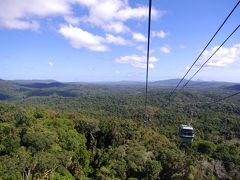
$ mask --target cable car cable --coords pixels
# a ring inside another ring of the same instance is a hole
[[[199,104],[203,106],[204,105],[210,104],[209,105],[218,103],[219,102],[223,101],[227,99],[240,94],[240,90],[239,92],[234,93],[225,97],[218,99],[214,101],[208,102],[203,102],[203,101],[192,103],[187,103],[189,104],[184,103],[184,104],[188,105],[192,105],[190,106],[195,105]]]
[[[221,101],[225,100],[229,98],[237,95],[240,94],[240,90],[239,92],[232,94],[223,98],[217,100],[209,103],[210,104],[215,104]]]
[[[191,126],[193,114],[193,112],[191,109],[191,114],[189,124],[187,125],[181,124],[179,128],[179,133],[180,141],[181,145],[191,145],[193,141],[194,137],[194,128]],[[237,95],[240,94],[240,90],[239,92],[232,94],[228,96],[215,101],[209,103],[208,104],[216,104],[217,103],[224,100]],[[198,102],[201,103],[207,104],[203,102]]]
[[[151,12],[152,0],[149,0],[149,11],[148,26],[148,36],[147,51],[147,61],[146,74],[146,78],[145,93],[145,121],[144,119],[145,123],[149,120],[148,117],[147,107],[148,99],[148,79],[149,63],[149,56],[150,42],[150,38],[151,22]]]
[[[169,97],[171,97],[174,93],[181,83],[185,78],[190,71],[199,59],[203,53],[207,48],[212,41],[215,37],[226,22],[228,19],[232,14],[239,4],[240,2],[240,0],[238,2],[231,11],[223,22],[215,33],[207,44],[201,52],[194,62],[188,70],[183,77],[178,83],[176,87],[172,90]]]
[[[206,62],[210,62],[209,61],[219,50],[228,40],[239,28],[240,26],[239,24],[235,29],[224,41],[214,52],[201,66],[191,77],[183,86],[182,89],[186,87],[191,80],[197,75],[195,74],[199,74],[197,73],[208,63]]]

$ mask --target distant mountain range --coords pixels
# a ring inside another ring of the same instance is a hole
[[[25,84],[21,83],[21,86],[32,88],[41,88],[39,89],[44,88],[48,88],[57,87],[61,87],[65,85],[64,83],[55,82],[51,82],[49,83],[29,83]]]
[[[227,88],[232,89],[229,87],[233,86],[240,85],[240,84],[236,83],[228,82],[210,81],[190,81],[186,87],[187,88],[195,88],[199,89],[212,88],[223,88],[223,89]],[[180,79],[171,79],[169,80],[162,80],[149,83],[153,86],[164,87],[174,87],[179,83]],[[179,87],[181,88],[187,81],[188,80],[183,80]]]
[[[12,80],[15,82],[21,84],[25,84],[40,83],[46,83],[44,84],[48,83],[52,83],[57,82],[59,81],[51,80]]]
[[[119,93],[130,94],[143,93],[145,86],[145,82],[131,81],[107,82],[93,82],[89,83],[83,82],[71,82],[65,83],[52,80],[12,80],[14,81],[0,79],[0,100],[6,100],[10,99],[23,98],[35,96],[57,96],[68,97],[83,96],[93,94],[100,94],[98,95],[113,93]],[[221,82],[213,81],[190,81],[186,89],[203,90],[209,90],[236,91],[240,91],[240,83]],[[149,88],[152,89],[160,88],[161,89],[171,89],[175,87],[178,83],[180,79],[171,79],[169,80],[164,80],[149,82]],[[183,80],[183,81],[180,87],[185,84],[187,80]]]
[[[199,81],[190,81],[186,87],[187,88],[195,88],[199,89],[212,88],[220,88],[224,89],[226,88],[230,90],[240,90],[240,83],[228,82],[210,81],[201,81],[197,80]],[[179,83],[180,79],[171,79],[167,80],[162,80],[149,82],[149,86],[153,87],[164,88],[172,88],[176,86]],[[95,84],[116,85],[144,85],[145,87],[145,82],[135,81],[120,81],[116,82],[99,82]],[[180,88],[188,81],[184,79],[179,86]]]
[[[3,85],[17,85],[32,88],[45,88],[60,87],[70,85],[122,85],[128,85],[126,86],[133,85],[145,85],[145,82],[137,81],[122,81],[110,82],[112,81],[106,82],[60,82],[53,80],[4,80],[0,79],[0,86]],[[240,83],[229,82],[209,81],[190,81],[186,88],[226,88],[230,90],[240,90]],[[170,79],[168,80],[161,80],[157,81],[149,82],[149,86],[158,87],[165,87],[163,88],[170,87],[168,88],[174,87],[179,83],[180,79]],[[183,85],[188,81],[184,79],[179,87]]]

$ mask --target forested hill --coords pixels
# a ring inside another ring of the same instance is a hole
[[[189,88],[177,91],[169,103],[169,91],[176,85],[177,80],[150,82],[148,112],[151,120],[148,124],[144,124],[144,82],[65,83],[53,81],[10,81],[0,80],[0,179],[130,179],[240,179],[240,96],[236,96],[215,104],[209,104],[205,102],[212,102],[236,92],[239,85],[234,83],[214,82],[191,82]],[[193,125],[195,132],[195,138],[192,146],[180,146],[178,134],[178,125],[188,123],[191,112],[193,112]]]
[[[111,82],[79,83],[75,82],[69,83],[58,82],[53,80],[20,80],[12,81],[0,80],[0,100],[11,99],[15,99],[24,97],[41,96],[48,96],[55,95],[65,97],[75,97],[83,95],[96,94],[108,94],[109,92],[113,93],[117,93],[135,94],[144,92],[145,84],[144,82],[127,81]],[[240,85],[236,83],[224,82],[218,82],[194,81],[190,81],[190,82],[186,89],[199,90],[209,90],[230,91],[235,91],[239,90]],[[164,80],[152,82],[149,83],[149,89],[170,89],[175,87],[179,81],[179,79],[172,79],[170,80]],[[187,81],[184,79],[183,84]]]

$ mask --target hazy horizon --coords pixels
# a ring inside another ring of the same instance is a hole
[[[96,81],[64,81],[53,79],[4,79],[0,78],[0,80],[9,81],[53,81],[63,83],[105,83],[103,82],[109,83],[114,82],[112,83],[119,82],[134,82],[145,83],[145,81],[143,80],[141,81],[140,79],[139,81],[133,80],[123,80],[109,81],[105,80],[107,81],[100,81],[102,80]],[[229,81],[225,81],[209,80],[203,80],[197,79],[199,80],[192,80],[190,81],[197,82],[218,82],[235,83],[240,83],[240,82]],[[180,78],[175,78],[171,79],[162,79],[151,81],[148,82],[152,83],[150,82],[164,81],[179,80],[180,82]],[[185,80],[187,80],[186,78]]]

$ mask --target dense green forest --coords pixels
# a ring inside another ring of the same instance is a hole
[[[234,84],[215,83],[211,86],[202,84],[185,90],[179,90],[169,102],[169,93],[171,89],[169,83],[165,86],[154,84],[150,85],[148,110],[151,122],[144,124],[144,84],[138,83],[93,84],[85,83],[56,83],[16,82],[0,80],[0,179],[7,179],[130,179],[240,179],[240,96],[233,97],[225,101],[214,104],[208,103],[233,93],[239,87]],[[193,126],[195,130],[195,138],[192,146],[180,146],[178,134],[178,128],[181,123],[188,123],[191,110],[193,114]]]

